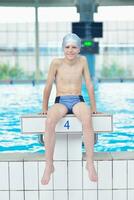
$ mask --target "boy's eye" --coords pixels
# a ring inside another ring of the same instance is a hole
[[[76,49],[78,47],[74,46],[67,46],[64,48],[68,48],[66,49],[71,48]]]

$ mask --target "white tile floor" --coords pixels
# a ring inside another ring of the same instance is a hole
[[[128,161],[128,188],[133,189],[133,186],[134,186],[134,160],[130,160]],[[134,196],[133,197],[134,197]],[[133,198],[134,199],[134,198]]]
[[[113,161],[113,188],[116,189],[126,189],[127,185],[127,161]]]
[[[110,189],[111,191],[112,187],[112,161],[100,161],[102,162],[98,162],[98,172],[99,176],[98,183],[98,189]]]
[[[8,164],[10,163],[6,162],[0,162],[0,190],[9,190],[9,177]]]
[[[56,162],[54,163],[55,167],[55,172],[53,176],[54,178],[53,184],[54,182],[54,189],[56,190],[60,190],[58,189],[63,190],[67,190],[68,179],[67,174],[68,174],[67,171],[67,162],[63,162],[59,161],[60,162]],[[58,175],[61,174],[61,176]]]
[[[3,161],[0,157],[0,198],[4,200],[30,200],[28,199],[37,200],[57,200],[61,199],[68,200],[75,200],[73,199],[82,200],[90,200],[88,199],[97,200],[134,200],[134,160],[99,160],[99,159],[95,161],[95,165],[97,170],[99,179],[97,183],[93,183],[89,181],[87,172],[85,168],[85,161],[72,160],[70,161],[63,160],[54,162],[55,166],[55,171],[49,184],[46,186],[41,185],[40,181],[42,176],[45,165],[45,161],[42,159],[27,159],[15,161],[16,160],[7,160]]]
[[[23,185],[24,187],[23,176],[23,170],[22,172],[23,167],[23,163],[21,162],[9,162],[9,168],[10,180],[9,185],[10,183],[9,187],[10,185],[10,190],[22,190],[24,189]]]

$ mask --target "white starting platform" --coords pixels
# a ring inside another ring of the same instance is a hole
[[[45,132],[45,121],[47,117],[47,115],[33,114],[35,115],[27,115],[21,116],[21,129],[22,133],[27,134],[44,134]],[[56,133],[78,134],[78,133],[81,134],[82,132],[82,126],[80,121],[72,114],[68,114],[59,121],[56,126]],[[110,132],[114,131],[113,130],[113,119],[112,115],[108,114],[93,114],[92,117],[93,129],[95,133]]]
[[[82,126],[80,121],[73,115],[67,115],[64,117],[57,123],[56,128],[56,142],[54,156],[54,160],[57,161],[65,161],[67,162],[71,160],[76,161],[82,161]],[[34,114],[30,114],[32,115],[27,115],[21,116],[21,132],[24,134],[38,134],[43,137],[44,136],[39,134],[45,134],[45,121],[47,117],[46,115]],[[106,132],[108,133],[113,131],[113,119],[112,115],[108,114],[93,114],[92,117],[93,127],[94,133],[100,133]],[[96,138],[96,134],[95,135]]]

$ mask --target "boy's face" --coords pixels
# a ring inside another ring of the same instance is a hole
[[[80,51],[80,50],[77,46],[77,45],[73,43],[69,43],[65,46],[64,50],[64,54],[67,59],[72,60],[76,58]]]

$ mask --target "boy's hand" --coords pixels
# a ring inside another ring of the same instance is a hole
[[[92,112],[92,114],[103,114],[105,113],[101,112],[95,111],[97,112]]]
[[[39,113],[39,115],[46,115],[47,113],[47,111],[42,111],[44,112]]]
[[[45,115],[47,114],[47,111],[43,111],[42,114]]]

